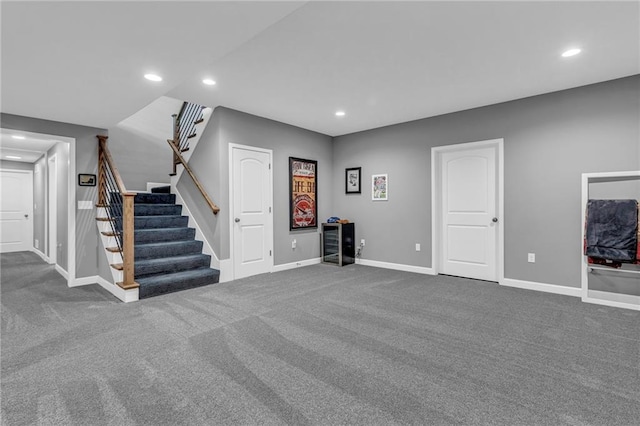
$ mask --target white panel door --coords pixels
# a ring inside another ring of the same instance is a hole
[[[273,266],[272,248],[273,244],[273,237],[271,211],[271,186],[270,153],[262,151],[232,147],[232,164],[233,212],[232,216],[233,234],[233,253],[234,275],[235,279],[241,278],[271,271]]]
[[[0,170],[0,252],[4,253],[9,252],[32,250],[33,222],[32,218],[33,194],[33,182],[32,173],[26,171]]]
[[[497,271],[498,212],[497,195],[497,146],[446,152],[442,153],[440,167],[442,179],[442,204],[441,273],[498,282]]]

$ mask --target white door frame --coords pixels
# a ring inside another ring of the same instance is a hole
[[[30,186],[30,194],[31,194],[29,206],[27,210],[27,214],[29,215],[29,220],[31,223],[28,230],[27,234],[27,238],[29,242],[28,246],[30,251],[34,251],[34,207],[34,184],[33,171],[29,170],[6,168],[0,168],[0,171],[16,173],[24,174],[29,176]]]
[[[431,203],[432,225],[432,267],[434,274],[438,274],[441,267],[441,254],[440,249],[442,241],[441,229],[442,225],[441,205],[442,195],[442,171],[440,166],[442,154],[447,152],[458,151],[489,147],[497,147],[498,151],[498,157],[496,165],[497,169],[498,177],[497,181],[498,185],[497,191],[498,215],[499,224],[498,228],[496,265],[499,284],[503,284],[504,278],[504,146],[504,139],[496,139],[474,142],[442,146],[432,147],[431,152]]]
[[[230,256],[228,267],[230,270],[230,274],[226,276],[231,280],[235,280],[235,248],[234,235],[235,229],[233,220],[235,212],[233,211],[234,201],[234,186],[233,177],[234,173],[233,154],[233,149],[239,149],[255,151],[265,153],[269,155],[269,163],[273,165],[273,151],[270,149],[261,148],[240,144],[228,143],[229,169],[229,215],[228,220],[229,224]],[[273,251],[274,243],[274,234],[273,213],[269,217],[268,225],[271,230],[271,246]],[[269,184],[270,192],[269,204],[273,209],[273,171],[271,171]],[[274,267],[274,252],[270,259],[270,266],[268,272],[272,272]]]
[[[45,226],[46,232],[45,238],[47,242],[49,263],[52,264],[57,264],[57,209],[58,202],[57,198],[58,194],[57,169],[57,155],[47,156],[47,193],[46,197],[47,203],[47,218]]]
[[[18,131],[22,134],[38,139],[48,139],[60,141],[57,144],[64,143],[68,144],[68,174],[67,178],[68,192],[68,211],[67,226],[68,230],[67,267],[68,271],[65,271],[61,268],[56,268],[66,280],[69,287],[74,286],[76,279],[76,185],[75,181],[76,171],[76,138],[50,134],[46,134],[27,131],[17,128],[10,129],[2,128],[7,130]]]

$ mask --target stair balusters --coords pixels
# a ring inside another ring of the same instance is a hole
[[[127,191],[112,158],[107,146],[107,136],[98,135],[99,142],[98,151],[98,205],[106,215],[105,217],[98,217],[97,220],[106,221],[110,223],[111,232],[104,233],[105,235],[112,236],[118,246],[114,248],[107,248],[107,250],[121,253],[123,264],[123,281],[116,284],[125,290],[139,287],[134,278],[134,198],[136,193]]]

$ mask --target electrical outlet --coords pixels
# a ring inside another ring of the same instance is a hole
[[[416,243],[415,246],[415,250],[419,252],[420,250],[421,252],[421,245],[420,243]]]
[[[37,239],[35,239],[34,246],[35,244],[35,248],[39,248],[39,240]]]
[[[360,245],[364,247],[365,245],[365,240],[363,239],[361,239]]]
[[[292,239],[292,249],[295,249],[297,245],[297,242],[295,238],[293,241]]]
[[[528,262],[531,263],[535,263],[536,259],[535,261],[535,253],[528,253]]]

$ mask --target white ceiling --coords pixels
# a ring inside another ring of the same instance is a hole
[[[334,136],[609,80],[640,73],[640,5],[639,1],[487,2],[479,1],[463,2],[198,2],[90,2],[2,3],[2,112],[108,128],[128,117],[162,95],[197,102],[210,107],[221,105]],[[161,74],[165,81],[153,84],[141,78],[149,70]],[[561,52],[576,45],[584,51],[578,56],[562,59]],[[200,83],[206,75],[219,83],[210,87]],[[347,112],[341,119],[333,114],[340,108]]]

